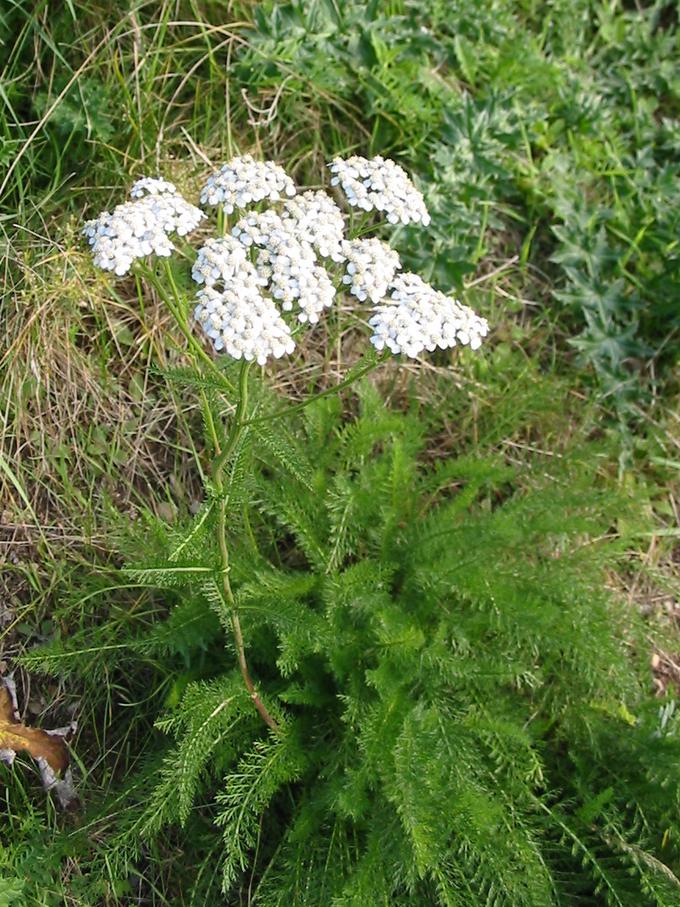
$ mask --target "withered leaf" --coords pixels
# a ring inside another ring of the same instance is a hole
[[[18,752],[26,752],[36,760],[39,768],[43,785],[46,790],[54,790],[62,806],[66,807],[76,799],[69,768],[69,752],[65,739],[75,730],[75,725],[51,730],[44,730],[27,726],[20,721],[17,703],[15,683],[11,677],[5,677],[0,680],[0,760],[12,765]]]

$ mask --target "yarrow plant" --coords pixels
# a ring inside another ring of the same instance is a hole
[[[329,164],[333,191],[299,190],[280,166],[247,157],[232,160],[206,181],[201,203],[218,209],[215,226],[163,179],[144,178],[133,185],[131,201],[85,226],[98,265],[152,284],[185,336],[191,366],[168,374],[200,395],[206,435],[205,501],[197,513],[151,533],[152,558],[141,557],[112,589],[139,586],[170,593],[154,597],[152,627],[144,607],[122,645],[109,646],[111,630],[73,646],[68,659],[101,666],[100,650],[131,653],[114,657],[119,669],[145,652],[155,676],[173,681],[166,711],[156,722],[164,740],[125,796],[134,813],[122,846],[145,846],[179,823],[189,855],[196,845],[206,858],[187,857],[197,884],[185,902],[334,905],[509,904],[518,907],[593,901],[607,883],[606,904],[639,904],[676,905],[680,882],[665,866],[677,803],[678,731],[646,701],[627,651],[642,650],[645,637],[603,595],[598,546],[581,544],[584,536],[599,538],[622,512],[623,499],[603,496],[591,451],[577,465],[558,457],[543,486],[524,494],[491,435],[492,457],[481,448],[428,465],[424,417],[440,425],[440,412],[386,412],[381,395],[367,381],[356,389],[357,416],[349,418],[334,394],[391,356],[413,357],[462,346],[476,351],[489,331],[485,319],[403,267],[384,225],[429,223],[422,196],[401,168],[381,158],[336,160]],[[338,302],[352,311],[357,336],[370,338],[361,362],[337,385],[286,407],[253,368],[294,353],[299,337],[333,315]],[[506,427],[535,375],[531,374],[493,416]],[[223,898],[215,896],[214,863],[219,853]],[[196,250],[180,237],[201,227]]]
[[[238,156],[209,176],[199,195],[202,206],[221,209],[221,235],[204,238],[193,261],[191,277],[198,286],[192,319],[210,341],[215,352],[242,361],[235,412],[228,435],[221,440],[216,429],[212,440],[215,452],[208,492],[217,502],[216,538],[221,558],[221,598],[228,612],[242,677],[261,717],[274,730],[278,725],[257,692],[248,667],[238,613],[229,577],[229,555],[226,540],[226,465],[248,428],[248,377],[251,364],[262,366],[293,352],[301,328],[318,323],[343,290],[370,308],[366,320],[371,330],[370,341],[377,352],[413,356],[463,345],[477,350],[488,330],[487,322],[458,301],[433,288],[415,274],[402,273],[399,255],[381,238],[352,236],[351,223],[328,192],[317,190],[299,191],[281,165]],[[192,331],[169,259],[175,247],[170,236],[187,237],[206,220],[206,213],[181,197],[174,184],[162,178],[142,177],[131,186],[131,200],[85,224],[83,231],[92,248],[95,264],[122,277],[135,265],[163,297],[188,342],[190,355],[197,371],[208,368],[213,380],[232,397],[235,389]],[[381,223],[429,225],[430,219],[422,196],[401,167],[391,160],[354,156],[345,160],[337,158],[330,163],[331,185],[351,208],[359,208],[378,228]],[[165,259],[166,282],[142,260],[154,255]],[[205,424],[215,425],[208,410]],[[374,358],[365,371],[380,361]]]

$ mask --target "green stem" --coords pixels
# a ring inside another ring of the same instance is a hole
[[[216,454],[219,450],[219,438],[208,399],[207,395],[203,389],[200,389],[200,394],[205,423],[209,433],[213,449]]]
[[[222,592],[229,614],[239,667],[245,686],[256,709],[267,726],[276,733],[280,733],[280,726],[271,715],[262,701],[251,677],[245,653],[245,645],[235,597],[230,582],[230,561],[226,535],[229,495],[225,486],[224,471],[240,440],[251,425],[264,421],[271,421],[298,412],[314,401],[338,392],[375,368],[384,361],[384,357],[377,357],[339,383],[316,394],[298,404],[283,408],[267,416],[248,420],[248,377],[252,362],[243,361],[241,365],[238,386],[238,399],[229,433],[223,445],[219,445],[219,439],[206,394],[202,392],[201,398],[212,443],[216,453],[211,470],[214,489],[218,499],[217,539],[220,555]],[[189,328],[184,310],[184,301],[177,285],[169,262],[165,261],[164,267],[171,294],[166,289],[151,269],[141,265],[140,270],[154,287],[167,306],[187,343],[189,355],[197,368],[201,362],[217,378],[220,386],[231,393],[235,390],[234,386],[219,369],[197,340]]]
[[[215,487],[219,494],[223,492],[223,471],[228,459],[233,452],[240,438],[247,423],[244,419],[244,415],[247,410],[248,400],[248,376],[252,362],[243,361],[241,367],[239,378],[239,395],[231,430],[225,444],[213,463],[212,474]]]
[[[226,538],[226,520],[228,497],[225,493],[224,480],[224,468],[242,436],[246,424],[244,418],[248,402],[248,376],[252,362],[242,362],[239,379],[239,397],[230,433],[222,449],[213,462],[212,473],[214,485],[220,499],[218,508],[217,537],[221,560],[222,588],[225,600],[229,608],[231,623],[240,671],[245,685],[256,709],[265,723],[275,732],[280,732],[279,726],[270,714],[261,699],[252,680],[245,655],[245,646],[236,603],[229,577],[230,569],[229,553]]]

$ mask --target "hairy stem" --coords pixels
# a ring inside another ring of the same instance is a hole
[[[244,415],[247,411],[248,395],[248,375],[251,363],[245,361],[241,367],[239,382],[239,397],[230,433],[225,443],[213,463],[212,473],[215,489],[220,498],[218,513],[217,530],[221,561],[222,587],[225,599],[230,609],[230,617],[239,666],[245,685],[256,708],[265,723],[276,733],[280,730],[279,726],[270,714],[258,694],[250,674],[245,654],[245,646],[235,599],[229,577],[230,568],[228,547],[226,540],[226,516],[229,496],[225,494],[224,477],[224,469],[229,458],[234,451],[244,431]]]
[[[244,683],[257,710],[264,722],[275,732],[279,732],[279,726],[270,714],[261,699],[252,680],[245,655],[245,646],[236,604],[229,578],[229,556],[226,541],[226,502],[222,500],[218,513],[218,538],[222,563],[222,587],[225,598],[230,608],[230,617],[239,666]]]

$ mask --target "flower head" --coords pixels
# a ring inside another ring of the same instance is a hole
[[[344,241],[343,251],[347,260],[346,273],[342,279],[344,284],[350,286],[350,292],[361,301],[369,299],[375,304],[385,296],[397,270],[402,266],[398,254],[385,243],[375,238],[363,240]]]
[[[290,331],[273,302],[262,296],[256,285],[248,281],[235,281],[221,293],[210,286],[200,290],[197,295],[199,302],[193,314],[211,339],[216,350],[225,352],[236,359],[254,360],[263,366],[270,357],[279,358],[285,354],[291,354],[295,347]]]
[[[252,265],[248,260],[246,248],[235,237],[210,238],[199,250],[192,269],[192,277],[195,282],[210,287],[220,284],[227,285],[242,278],[244,274],[255,275]]]
[[[317,323],[323,309],[331,306],[335,296],[335,288],[327,272],[315,262],[314,251],[308,243],[301,243],[291,238],[287,243],[262,249],[257,257],[257,271],[269,287],[273,298],[279,303],[284,311],[290,311],[297,305],[299,312],[297,318],[302,323]]]
[[[284,221],[276,211],[270,209],[263,212],[253,212],[245,215],[239,219],[232,229],[232,235],[238,239],[245,247],[255,246],[272,249],[291,240],[294,234],[294,226],[292,220]]]
[[[159,195],[176,194],[177,190],[174,184],[162,178],[142,177],[133,184],[130,193],[131,199],[140,198],[146,195]]]
[[[360,208],[366,211],[376,210],[384,213],[391,224],[421,223],[424,227],[428,225],[431,219],[425,205],[423,197],[413,184],[405,171],[394,161],[379,156],[369,159],[358,156],[353,156],[347,159],[335,158],[328,166],[333,175],[331,185],[340,186],[350,206]]]
[[[92,248],[95,264],[105,270],[114,271],[119,277],[128,272],[134,260],[153,254],[165,257],[170,255],[174,247],[168,234],[176,233],[181,236],[190,233],[205,216],[203,212],[175,193],[142,195],[133,201],[116,206],[112,212],[104,211],[98,218],[88,221],[82,230]]]
[[[293,197],[296,192],[294,184],[283,168],[271,161],[264,162],[255,160],[251,155],[233,158],[218,171],[209,177],[200,197],[201,203],[213,206],[221,205],[226,213],[230,214],[237,208],[242,208],[263,200],[278,201],[283,197]]]
[[[205,287],[196,294],[199,302],[195,310],[195,317],[211,339],[216,350],[223,351],[237,359],[242,358],[264,364],[270,356],[277,358],[295,349],[291,334],[273,300],[262,295],[263,287],[272,285],[272,274],[263,274],[248,258],[248,247],[233,236],[208,239],[200,250],[192,270],[192,278]]]
[[[209,178],[201,194],[202,203],[222,205],[226,213],[265,200],[281,203],[274,209],[243,213],[228,236],[208,239],[198,251],[191,277],[200,285],[195,315],[218,351],[261,363],[293,351],[295,344],[283,314],[295,311],[299,322],[313,324],[335,299],[335,285],[320,259],[346,264],[342,284],[359,300],[375,304],[369,322],[373,330],[371,341],[376,348],[412,356],[461,344],[476,349],[488,331],[487,322],[458,301],[439,292],[411,272],[395,276],[401,265],[398,254],[379,238],[344,240],[344,216],[331,197],[322,191],[307,191],[298,196],[293,182],[279,165],[245,156],[232,159]],[[174,247],[169,236],[189,234],[206,214],[184,200],[172,183],[160,177],[142,177],[133,184],[129,201],[85,224],[83,231],[92,248],[96,265],[126,275],[135,259],[152,254],[169,257]],[[337,157],[330,165],[332,184],[341,186],[351,206],[383,212],[390,224],[427,223],[431,222],[422,197],[400,165],[379,156],[370,159],[354,156],[344,160]]]
[[[460,344],[469,345],[471,349],[477,349],[488,332],[488,323],[467,307],[431,287],[415,274],[405,273],[396,277],[392,284],[391,301],[376,307],[369,323],[374,332],[371,341],[378,351],[386,347],[396,354],[403,352],[410,357],[416,357],[424,350],[432,352],[438,347],[444,349]]]
[[[317,264],[315,251],[310,243],[298,235],[297,220],[292,217],[282,218],[274,211],[268,210],[264,212],[245,215],[235,225],[232,232],[245,247],[255,246],[259,248],[256,264],[258,273],[269,288],[274,299],[279,302],[284,311],[290,311],[297,305],[299,322],[317,323],[323,309],[332,305],[335,294],[335,289],[325,269]]]
[[[290,224],[296,238],[313,246],[322,258],[329,258],[336,262],[342,262],[344,258],[342,249],[345,225],[342,212],[328,194],[322,191],[308,191],[285,202],[282,214],[283,221]]]

